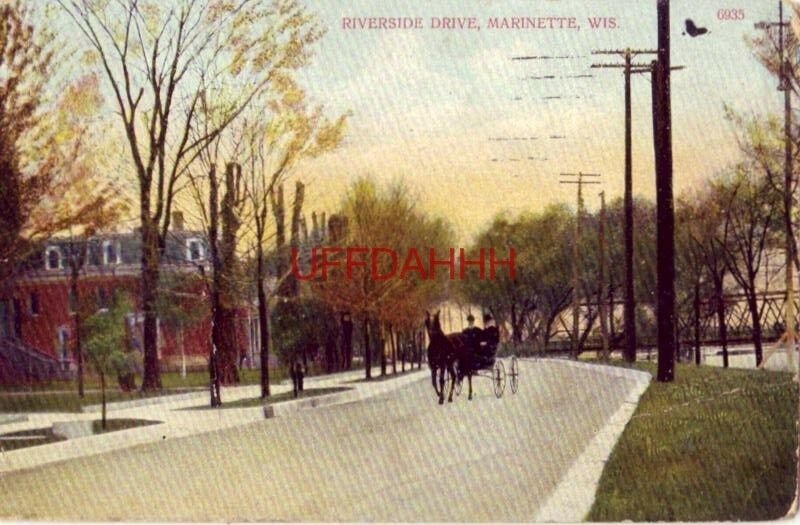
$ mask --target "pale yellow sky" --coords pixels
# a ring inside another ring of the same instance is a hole
[[[558,185],[559,172],[601,172],[608,200],[622,195],[624,160],[623,82],[620,70],[589,70],[590,63],[615,61],[614,57],[590,57],[591,49],[652,47],[656,42],[655,2],[606,0],[588,3],[568,0],[541,3],[472,1],[431,3],[415,0],[381,3],[365,0],[329,5],[318,12],[330,27],[313,66],[303,76],[310,92],[334,110],[353,112],[346,142],[336,153],[303,165],[297,175],[308,182],[308,208],[334,209],[344,188],[353,178],[369,174],[383,181],[403,177],[418,195],[420,208],[450,218],[462,242],[467,242],[499,211],[517,213],[558,201],[575,202],[574,186]],[[672,60],[687,68],[673,74],[673,120],[675,194],[703,181],[738,157],[733,128],[724,118],[723,102],[746,114],[780,112],[782,96],[745,45],[744,34],[754,34],[754,21],[777,16],[774,2],[748,2],[745,21],[725,22],[717,19],[717,4],[672,0]],[[340,30],[341,16],[423,16],[428,25],[431,16],[475,16],[484,23],[491,16],[576,16],[584,27],[580,30],[438,31],[429,28],[411,32]],[[633,78],[634,192],[649,197],[654,195],[653,155],[649,76],[639,75]],[[586,16],[615,16],[619,29],[609,31],[587,29]],[[709,28],[710,32],[697,40],[680,34],[686,16]],[[563,60],[512,61],[510,57],[530,54],[579,56]],[[586,205],[591,209],[600,205],[594,187],[586,193]],[[549,81],[525,81],[524,77],[547,75],[558,77]],[[491,138],[524,137],[529,140],[496,141]],[[564,78],[588,74],[594,78]],[[561,95],[563,100],[545,99]]]
[[[623,84],[621,70],[590,70],[592,62],[620,61],[615,57],[592,57],[591,50],[628,47],[649,49],[656,44],[655,0],[553,0],[541,3],[524,0],[393,0],[328,1],[308,3],[327,31],[310,66],[298,75],[313,102],[324,104],[331,117],[348,111],[351,115],[345,141],[337,151],[297,166],[286,188],[290,198],[296,178],[307,185],[305,212],[337,210],[345,188],[356,178],[369,175],[383,182],[403,178],[416,194],[419,208],[451,220],[462,243],[467,243],[497,212],[535,210],[553,202],[575,203],[574,186],[558,185],[558,173],[582,171],[602,173],[603,186],[587,190],[586,205],[593,210],[600,204],[596,192],[603,188],[609,201],[623,194]],[[754,22],[777,17],[774,0],[747,0],[744,21],[719,20],[717,3],[671,0],[672,62],[687,68],[673,74],[673,138],[676,194],[703,181],[738,158],[733,128],[724,118],[723,103],[744,114],[779,113],[783,103],[775,82],[754,59],[743,37],[755,34]],[[649,75],[637,75],[633,80],[634,192],[641,196],[654,195]],[[488,30],[489,17],[554,16],[576,17],[581,30]],[[341,18],[370,16],[422,17],[425,28],[417,30],[343,30]],[[432,17],[475,16],[482,30],[432,30]],[[119,168],[110,175],[124,191],[136,196],[136,184],[126,173],[127,151],[121,146],[108,157],[118,159]],[[710,30],[698,39],[680,34],[686,17]],[[589,29],[589,17],[614,17],[616,29]],[[558,60],[511,61],[519,55],[569,56]],[[185,195],[181,200],[190,222],[194,216]],[[550,80],[528,80],[533,76],[553,76]],[[528,140],[493,141],[497,138],[524,138]]]

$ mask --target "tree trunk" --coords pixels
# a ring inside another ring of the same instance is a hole
[[[390,353],[392,368],[392,374],[397,374],[397,369],[396,365],[397,359],[397,355],[394,338],[394,333],[390,324],[387,329],[389,341],[389,345]]]
[[[297,180],[295,190],[295,195],[292,212],[290,235],[290,243],[291,249],[299,249],[301,244],[301,216],[304,199],[304,184]],[[293,273],[290,273],[284,281],[283,295],[294,297],[298,296],[299,290],[298,283]]]
[[[370,343],[369,332],[369,326],[368,317],[364,315],[363,324],[364,352],[365,366],[365,377],[367,380],[371,379],[371,372],[372,364]]]
[[[417,353],[417,368],[420,369],[422,368],[423,358],[424,353],[423,349],[424,343],[424,336],[421,332],[417,331],[415,338],[415,346]]]
[[[210,406],[215,407],[221,406],[221,397],[218,358],[219,360],[220,327],[217,321],[217,312],[220,307],[219,289],[213,281],[218,278],[220,271],[220,263],[218,249],[219,208],[218,203],[218,181],[216,175],[216,167],[212,164],[209,171],[209,247],[212,270],[212,283],[209,287],[212,329],[211,340],[209,351],[209,372]],[[204,274],[202,265],[200,272]]]
[[[238,384],[240,380],[237,363],[238,350],[235,343],[236,339],[236,314],[235,310],[221,305],[215,310],[215,325],[219,326],[217,350],[218,378],[222,385],[233,385]]]
[[[385,329],[384,324],[380,323],[377,331],[380,336],[377,341],[378,345],[378,350],[380,354],[381,377],[386,376],[387,367],[386,344],[385,333]]]
[[[723,286],[722,279],[718,279],[715,283],[716,309],[718,324],[718,332],[722,347],[723,363],[723,368],[728,368],[729,364],[729,360],[727,338],[727,331],[725,307]]]
[[[760,315],[758,309],[756,293],[754,287],[751,287],[747,294],[748,307],[750,311],[753,325],[753,341],[755,349],[756,367],[760,366],[763,358],[762,345],[762,339],[760,321]],[[752,283],[755,280],[751,280]]]
[[[141,388],[142,392],[150,392],[160,390],[161,384],[157,343],[157,293],[159,277],[159,265],[160,259],[158,242],[157,225],[148,218],[142,217],[142,272],[141,281],[142,307],[144,312],[143,337],[144,369]]]
[[[263,280],[263,254],[259,248],[257,268],[257,292],[259,323],[259,329],[260,367],[261,397],[264,398],[270,396],[269,366],[269,342],[268,317],[269,313]]]
[[[521,314],[518,319],[518,317],[516,314],[516,304],[512,303],[511,308],[512,337],[512,338],[515,343],[521,343],[522,337]]]
[[[218,291],[219,302],[215,313],[217,317],[215,321],[219,326],[219,339],[217,344],[219,379],[222,385],[239,384],[238,366],[239,350],[237,343],[236,308],[239,294],[236,285],[238,265],[236,250],[238,234],[241,224],[240,214],[242,201],[241,178],[241,167],[235,163],[227,163],[225,173],[225,192],[219,210],[219,224],[222,228],[221,236],[215,235],[218,245],[216,252],[218,263],[215,268],[213,284]]]
[[[74,320],[74,339],[75,343],[73,352],[76,360],[77,372],[77,382],[78,394],[80,398],[84,398],[84,378],[83,367],[84,361],[83,356],[81,334],[81,325],[82,325],[80,301],[78,287],[78,282],[80,269],[75,260],[72,261],[71,284],[70,282],[71,293],[75,303]]]
[[[353,332],[353,323],[348,314],[348,319],[344,320],[344,315],[340,316],[340,321],[342,336],[342,370],[350,370],[352,366],[353,346],[352,336]]]
[[[278,276],[282,276],[288,267],[285,251],[286,238],[285,233],[285,205],[283,188],[283,184],[279,184],[277,188],[277,194],[270,194],[272,198],[272,208],[276,226],[276,250],[278,255],[276,268]]]
[[[695,364],[699,365],[701,360],[700,357],[700,313],[700,282],[695,280],[693,304],[694,330],[694,346]]]
[[[102,430],[106,430],[106,388],[105,373],[100,370],[101,394],[101,426]]]

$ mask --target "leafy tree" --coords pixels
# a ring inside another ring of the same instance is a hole
[[[256,263],[254,277],[256,288],[259,320],[261,366],[261,397],[269,397],[268,336],[269,299],[264,283],[267,276],[265,255],[268,227],[268,203],[273,205],[273,214],[276,218],[276,231],[283,235],[283,226],[280,222],[280,211],[276,205],[275,190],[286,180],[296,164],[304,158],[313,158],[338,147],[342,139],[346,118],[342,116],[332,122],[325,118],[321,107],[309,108],[304,92],[298,85],[288,84],[286,94],[275,106],[275,116],[271,119],[254,119],[244,124],[243,135],[249,161],[245,166],[246,174],[245,190],[253,224],[253,234],[252,247]],[[284,278],[285,272],[277,272],[279,285]]]
[[[494,249],[500,258],[504,258],[511,247],[516,251],[515,279],[511,279],[507,272],[499,272],[493,280],[481,280],[477,274],[478,268],[471,268],[468,274],[469,278],[462,282],[462,293],[468,302],[481,305],[492,313],[499,325],[507,323],[511,326],[511,339],[517,343],[523,342],[526,331],[542,350],[546,350],[563,312],[569,307],[572,297],[573,283],[571,270],[572,258],[571,244],[574,240],[574,218],[565,205],[553,205],[536,214],[525,214],[514,220],[501,216],[496,218],[488,229],[479,235],[470,252],[474,254],[480,249]]]
[[[33,26],[33,10],[19,1],[0,4],[0,63],[4,72],[0,77],[0,286],[10,286],[19,261],[23,260],[45,239],[55,233],[93,222],[96,213],[108,199],[108,186],[98,183],[87,170],[87,143],[90,138],[86,117],[97,109],[96,94],[91,76],[83,77],[65,89],[59,85],[60,98],[47,98],[49,83],[57,74],[59,40],[50,32]]]
[[[764,252],[775,235],[773,229],[780,219],[779,195],[771,189],[767,182],[752,171],[745,164],[740,164],[731,170],[720,174],[713,185],[715,196],[724,212],[723,231],[718,245],[722,248],[728,269],[745,295],[752,320],[756,365],[760,365],[762,360],[761,321],[761,312],[758,306],[757,287],[756,279],[760,270]]]
[[[723,366],[728,367],[727,329],[725,307],[725,280],[728,270],[724,248],[724,225],[726,214],[711,185],[679,200],[676,214],[677,220],[677,239],[676,246],[678,255],[679,273],[678,286],[679,294],[687,295],[684,285],[687,276],[692,276],[693,314],[695,321],[695,363],[700,364],[699,343],[699,294],[710,291],[717,319],[718,336],[722,346]]]
[[[371,179],[363,178],[353,183],[346,196],[341,210],[347,225],[344,237],[336,243],[341,248],[386,248],[397,254],[398,274],[405,258],[414,248],[422,259],[425,273],[429,270],[427,261],[430,248],[434,249],[437,257],[443,259],[452,247],[453,232],[443,220],[429,218],[417,210],[406,186],[398,182],[382,190]],[[312,282],[312,293],[328,304],[336,312],[351,312],[354,322],[359,322],[362,329],[366,379],[371,378],[372,356],[370,338],[376,340],[374,321],[398,323],[398,314],[407,320],[419,319],[421,312],[443,299],[450,276],[446,269],[439,267],[434,280],[416,271],[407,273],[404,278],[374,279],[371,274],[369,254],[362,254],[353,257],[367,262],[366,267],[353,268],[352,276],[347,276],[343,267],[331,268],[326,279],[317,279]],[[390,257],[378,257],[376,269],[382,276],[392,271]],[[343,263],[346,255],[342,253],[329,258]]]
[[[62,246],[67,265],[70,271],[70,292],[76,305],[84,304],[80,296],[79,280],[83,271],[91,238],[97,234],[113,230],[119,219],[129,212],[127,204],[109,184],[100,180],[99,174],[102,169],[101,153],[103,142],[100,128],[90,125],[103,101],[99,91],[98,78],[94,75],[87,75],[80,78],[63,91],[57,105],[58,110],[53,131],[58,138],[58,143],[72,149],[72,154],[60,162],[60,170],[71,175],[67,179],[72,183],[68,191],[61,195],[55,208],[57,217],[70,218],[72,224],[68,224],[69,242]],[[73,316],[74,340],[73,354],[77,365],[77,387],[80,398],[84,395],[82,336],[82,322],[85,312],[83,308],[77,307]]]
[[[652,201],[636,198],[634,204],[634,296],[638,306],[637,311],[643,315],[637,315],[637,326],[642,325],[643,331],[637,330],[637,339],[653,335],[654,331],[646,326],[647,315],[655,309],[656,257],[655,206]],[[609,267],[609,300],[616,304],[611,298],[623,297],[624,285],[624,204],[622,198],[613,200],[609,205],[608,210],[607,238]],[[619,334],[616,334],[616,327],[612,321],[610,329],[612,340],[619,340]]]
[[[106,429],[106,377],[110,374],[115,372],[119,375],[127,373],[133,368],[132,353],[127,351],[128,335],[126,330],[125,317],[132,309],[132,303],[126,294],[118,291],[114,295],[110,308],[106,310],[101,310],[90,316],[85,320],[84,327],[86,334],[86,343],[85,347],[88,361],[100,377],[102,410],[102,428]]]
[[[291,80],[291,73],[307,64],[311,48],[323,33],[313,16],[296,0],[274,0],[270,2],[202,0],[181,0],[168,5],[154,0],[124,0],[117,2],[98,2],[91,0],[58,0],[59,5],[74,21],[112,92],[139,187],[139,214],[143,246],[141,288],[144,316],[144,364],[143,391],[160,388],[157,349],[156,302],[161,258],[165,250],[174,200],[182,185],[182,177],[204,150],[261,95],[280,90],[280,86]],[[204,116],[214,114],[213,121]]]
[[[325,346],[328,334],[336,330],[337,319],[327,304],[313,297],[299,297],[295,298],[280,298],[272,313],[273,339],[278,357],[282,363],[290,365],[297,360],[305,362],[312,360],[317,356],[319,349]]]
[[[203,319],[205,315],[204,307],[207,300],[204,296],[205,290],[205,284],[199,274],[195,272],[171,271],[161,273],[158,293],[157,308],[159,321],[164,325],[174,330],[178,338],[178,344],[184,353],[184,344],[183,335],[185,330]],[[181,374],[185,378],[185,362],[181,364]]]

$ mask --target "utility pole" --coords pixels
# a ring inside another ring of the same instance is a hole
[[[584,177],[600,177],[600,174],[579,172],[577,173],[562,173],[560,177],[566,177],[567,179],[558,181],[562,184],[577,184],[577,192],[576,229],[575,238],[573,244],[573,282],[572,333],[571,350],[573,359],[577,359],[579,352],[579,322],[580,300],[580,250],[579,246],[581,238],[581,221],[583,205],[582,188],[584,184],[600,184],[599,180],[584,180]]]
[[[602,339],[602,359],[607,360],[609,357],[609,341],[607,315],[608,316],[606,300],[607,300],[606,291],[606,239],[605,235],[606,221],[605,192],[601,191],[599,195],[601,200],[600,220],[599,229],[599,250],[600,254],[599,269],[600,284],[599,291],[599,306],[600,324]]]
[[[779,52],[780,68],[779,73],[780,79],[778,90],[784,92],[784,133],[785,137],[784,166],[784,222],[786,242],[785,251],[785,281],[786,293],[784,321],[785,331],[781,338],[787,353],[787,362],[790,369],[794,369],[794,353],[797,341],[794,283],[794,274],[795,246],[793,228],[791,220],[793,209],[793,190],[791,118],[791,86],[788,72],[791,66],[785,52],[785,41],[784,28],[789,26],[789,22],[784,21],[783,12],[783,2],[779,0],[779,22],[757,22],[754,28],[766,30],[777,25],[779,32]],[[771,349],[757,366],[762,367],[775,350]]]
[[[651,64],[632,64],[632,57],[642,54],[657,54],[655,50],[633,50],[628,48],[621,50],[608,50],[592,51],[593,55],[621,55],[624,59],[624,64],[593,64],[591,68],[624,68],[625,140],[624,215],[624,243],[625,247],[624,260],[624,328],[625,342],[623,350],[623,356],[626,361],[633,363],[636,359],[636,334],[635,311],[634,273],[634,235],[633,212],[632,179],[632,127],[631,104],[631,73],[638,73],[651,72]]]
[[[658,54],[652,78],[653,92],[654,142],[656,173],[657,227],[657,329],[658,363],[657,380],[661,382],[670,382],[674,380],[676,331],[675,304],[675,284],[674,209],[672,179],[673,175],[672,136],[671,130],[670,37],[669,0],[657,0]]]

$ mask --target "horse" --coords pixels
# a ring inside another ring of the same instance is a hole
[[[439,323],[439,312],[437,311],[433,316],[426,310],[425,325],[429,340],[427,351],[427,358],[429,367],[431,371],[431,379],[432,385],[439,398],[439,404],[443,404],[444,400],[444,388],[447,372],[451,371],[451,377],[454,377],[454,371],[453,367],[454,359],[454,351],[452,345],[444,334]],[[452,401],[452,389],[451,387],[450,401]]]
[[[461,333],[444,334],[440,321],[440,312],[438,311],[432,316],[426,311],[425,325],[429,338],[428,359],[433,387],[439,396],[439,404],[443,404],[444,401],[446,374],[450,374],[450,390],[448,396],[448,402],[452,402],[456,381],[461,381],[465,375],[468,379],[469,389],[468,399],[472,400],[472,376],[475,371],[474,351],[469,344],[465,336]],[[438,375],[438,388],[437,385],[437,373]]]

